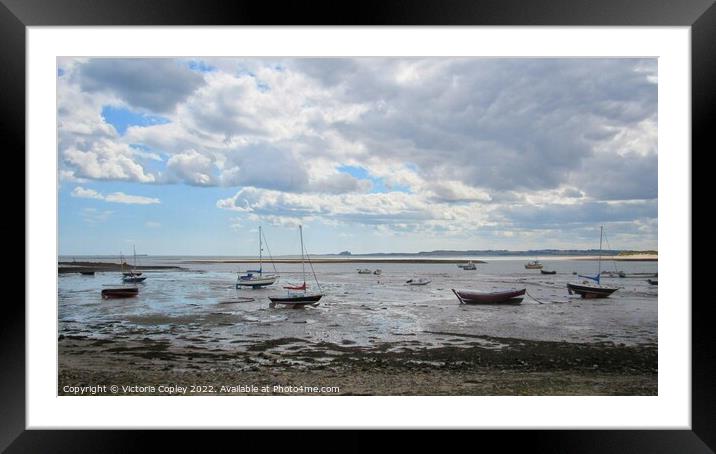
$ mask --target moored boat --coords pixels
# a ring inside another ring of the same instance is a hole
[[[586,299],[595,298],[606,298],[616,291],[619,288],[605,286],[598,284],[593,284],[585,282],[581,284],[568,283],[567,286],[569,294],[577,294]]]
[[[262,229],[259,225],[259,270],[247,270],[245,274],[238,274],[235,287],[238,289],[242,287],[248,287],[256,289],[264,287],[273,284],[281,277],[276,273],[271,274],[263,272],[263,258],[262,254],[264,237],[262,233]],[[275,264],[274,266],[274,272],[275,270]]]
[[[143,275],[141,277],[142,273],[136,271],[136,249],[133,244],[133,249],[134,263],[132,267],[129,272],[122,272],[123,276],[122,280],[126,283],[140,283],[147,279]],[[125,265],[122,263],[122,267]]]
[[[126,298],[133,297],[138,295],[138,287],[123,287],[121,288],[109,288],[101,290],[101,295],[103,299],[118,298]]]
[[[467,261],[469,262],[465,264],[458,264],[457,266],[462,269],[465,270],[475,270],[477,269],[475,264],[471,261]]]
[[[535,261],[531,261],[524,265],[525,268],[528,269],[542,269],[543,267],[543,265],[537,260],[533,260]]]
[[[658,279],[647,279],[647,282],[651,285],[659,286],[658,285]]]
[[[600,279],[602,274],[601,267],[601,256],[603,232],[603,226],[600,226],[600,233],[599,257],[598,266],[598,272],[596,276],[578,275],[580,277],[588,279],[594,282],[594,284],[584,280],[582,283],[568,283],[567,286],[569,294],[577,294],[586,299],[597,298],[604,298],[608,297],[613,293],[618,290],[618,287],[613,287],[601,285]]]
[[[127,283],[140,283],[145,281],[146,277],[145,276],[133,275],[129,274],[131,275],[125,275],[122,280]]]
[[[309,263],[320,292],[312,294],[307,293],[307,285],[305,277],[305,261],[307,254],[304,247],[302,232],[302,226],[299,225],[301,248],[302,269],[303,281],[302,285],[288,286],[283,287],[288,290],[287,295],[282,297],[274,296],[269,298],[270,302],[270,307],[273,308],[277,305],[282,305],[291,308],[301,308],[307,306],[318,306],[319,302],[323,295],[320,291],[320,286],[318,282],[309,257]]]
[[[372,271],[369,269],[358,269],[358,274],[372,274]]]
[[[513,289],[501,291],[489,292],[479,292],[468,290],[459,290],[451,289],[457,297],[461,304],[519,304],[521,303],[526,292],[525,288],[520,289]]]
[[[549,275],[553,275],[557,273],[556,272],[555,270],[547,270],[541,269],[541,274]]]
[[[423,278],[420,278],[416,279],[410,279],[405,283],[409,285],[420,286],[429,284],[431,281],[427,279]]]

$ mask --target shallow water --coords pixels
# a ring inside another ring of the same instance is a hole
[[[134,298],[102,300],[100,294],[102,287],[121,285],[121,274],[117,272],[97,273],[93,276],[62,274],[58,276],[59,334],[134,340],[167,340],[177,347],[244,349],[256,342],[282,338],[298,338],[312,343],[323,342],[367,347],[393,341],[401,348],[433,347],[473,343],[500,348],[500,342],[472,337],[483,336],[574,342],[612,342],[630,345],[657,342],[657,287],[649,285],[646,279],[603,278],[603,283],[619,285],[620,289],[608,299],[585,300],[567,294],[566,284],[577,280],[572,273],[595,274],[598,262],[566,259],[541,260],[547,269],[556,270],[557,275],[543,275],[537,270],[523,269],[528,259],[489,258],[474,271],[461,270],[455,264],[349,263],[313,264],[324,295],[319,306],[302,309],[269,308],[268,295],[285,294],[282,285],[301,282],[301,264],[276,264],[281,281],[264,289],[235,289],[236,272],[256,265],[211,263],[186,263],[195,258],[140,257],[140,265],[177,265],[188,269],[180,271],[145,271],[146,282],[139,284],[139,296]],[[493,290],[526,287],[528,294],[521,305],[460,305],[450,289]],[[630,272],[657,272],[657,262],[616,262],[603,262],[603,269]],[[404,281],[418,277],[431,279],[427,286],[408,286]],[[380,276],[357,274],[357,268],[383,269]],[[310,274],[307,279],[313,291],[317,287]],[[238,298],[254,298],[249,302],[236,302]]]

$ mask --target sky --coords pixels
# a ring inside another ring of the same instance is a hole
[[[127,254],[135,244],[139,255],[258,255],[258,226],[262,226],[272,255],[300,254],[297,225],[302,224],[308,253],[418,252],[442,249],[469,250],[589,249],[599,247],[599,227],[603,224],[610,249],[657,250],[658,221],[657,166],[657,59],[546,58],[57,58],[59,250],[61,255]]]

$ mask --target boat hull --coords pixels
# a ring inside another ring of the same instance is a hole
[[[278,305],[286,306],[292,308],[298,308],[308,306],[318,306],[318,301],[322,298],[322,294],[317,295],[305,295],[297,296],[275,297],[268,297],[271,302],[271,307]]]
[[[272,277],[267,277],[247,279],[239,279],[236,284],[236,288],[246,287],[253,288],[259,288],[274,284],[278,280],[278,276],[270,276]]]
[[[577,284],[573,284],[569,283],[567,287],[570,294],[577,294],[586,299],[597,298],[604,298],[608,297],[615,292],[618,288],[605,287],[599,286],[600,287],[594,286]]]
[[[140,276],[126,276],[123,278],[123,282],[130,283],[140,283],[146,280],[146,277]]]
[[[525,269],[541,269],[544,267],[541,265],[524,265]]]
[[[408,285],[417,286],[423,286],[428,284],[432,281],[428,280],[410,280],[406,282]]]
[[[101,295],[103,299],[122,298],[127,298],[134,297],[138,295],[138,288],[119,288],[115,289],[106,289],[102,290]]]
[[[551,271],[541,270],[541,274],[549,275],[553,275],[556,274],[556,271]]]
[[[457,297],[461,304],[519,304],[521,303],[526,292],[526,289],[520,289],[501,292],[479,292],[451,289]]]

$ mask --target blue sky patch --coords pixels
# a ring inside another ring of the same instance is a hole
[[[106,122],[110,124],[118,131],[120,135],[124,135],[128,127],[133,126],[150,126],[170,123],[169,119],[158,116],[153,116],[141,113],[131,111],[122,107],[104,106],[102,110],[102,116]]]
[[[365,168],[357,166],[341,166],[336,169],[342,172],[348,174],[358,179],[371,181],[373,185],[371,193],[402,192],[409,193],[411,192],[409,187],[400,185],[387,186],[383,178],[372,176]]]
[[[216,71],[216,68],[212,66],[201,60],[190,60],[187,65],[191,70],[204,73]]]

